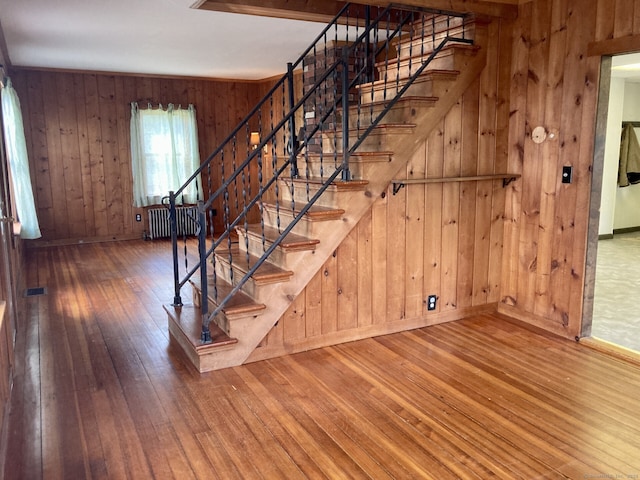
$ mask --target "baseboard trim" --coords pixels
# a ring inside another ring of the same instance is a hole
[[[559,318],[551,318],[543,317],[527,312],[518,309],[517,307],[503,303],[498,303],[498,313],[511,318],[540,329],[543,331],[562,337],[575,340],[579,333],[575,324],[577,322],[566,324]]]
[[[490,313],[494,315],[497,311],[497,302],[483,305],[460,308],[448,311],[428,314],[428,315],[381,324],[364,326],[348,330],[339,331],[317,336],[301,339],[294,344],[282,344],[270,346],[259,346],[249,356],[245,363],[250,363],[311,350],[369,338],[427,327],[442,323],[460,320],[470,317]]]
[[[580,344],[592,349],[629,363],[640,366],[640,352],[635,351],[619,345],[594,337],[584,337],[579,340]]]
[[[637,232],[640,231],[640,226],[634,226],[636,227],[631,227],[618,229],[614,229],[613,231],[613,235],[620,234]]]
[[[613,233],[611,234],[603,234],[598,236],[598,240],[606,240],[615,238]]]

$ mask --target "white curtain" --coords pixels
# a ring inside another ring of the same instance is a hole
[[[6,149],[9,165],[14,195],[14,199],[18,220],[21,224],[21,237],[27,239],[35,239],[41,237],[36,211],[30,176],[28,158],[21,111],[19,99],[10,79],[7,79],[7,83],[1,93],[2,111]]]
[[[191,104],[186,110],[169,104],[166,110],[161,106],[156,109],[139,109],[136,103],[131,104],[131,146],[133,181],[134,206],[139,207],[160,204],[163,197],[168,195],[169,191],[177,191],[182,185],[200,166],[195,108]],[[178,199],[178,203],[194,203],[203,198],[199,176],[182,193]]]

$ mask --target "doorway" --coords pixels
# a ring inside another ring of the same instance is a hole
[[[597,118],[590,223],[588,244],[584,310],[582,336],[589,336],[628,349],[640,352],[640,302],[636,299],[640,289],[640,184],[633,184],[623,187],[618,186],[618,166],[620,155],[620,141],[623,128],[628,127],[624,134],[640,138],[640,54],[625,54],[602,58]]]

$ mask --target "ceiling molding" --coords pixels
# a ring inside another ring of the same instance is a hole
[[[332,20],[339,11],[345,4],[345,2],[325,0],[200,0],[191,8],[232,13],[237,13],[327,23]],[[464,13],[471,13],[512,19],[516,18],[519,4],[525,3],[532,0],[494,0],[490,1],[480,0],[402,0],[401,4]],[[363,0],[359,3],[387,7],[389,0]]]
[[[270,0],[266,1],[258,0],[204,0],[199,2],[193,7],[198,9],[252,15],[325,23],[329,23],[344,6],[345,2],[326,0]]]
[[[608,55],[623,54],[640,51],[640,35],[631,35],[627,36],[599,41],[589,42],[587,49],[587,56],[599,56]]]

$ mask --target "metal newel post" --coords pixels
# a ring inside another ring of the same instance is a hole
[[[169,198],[170,202],[169,207],[169,213],[172,247],[174,283],[174,295],[173,306],[182,306],[180,290],[180,286],[178,258],[177,231],[176,208],[176,200],[174,191],[169,191]]]
[[[212,342],[209,326],[208,311],[208,285],[207,281],[206,234],[206,214],[203,200],[198,200],[198,241],[199,263],[200,275],[201,293],[201,297],[200,301],[201,305],[202,324],[201,341],[204,344]]]

